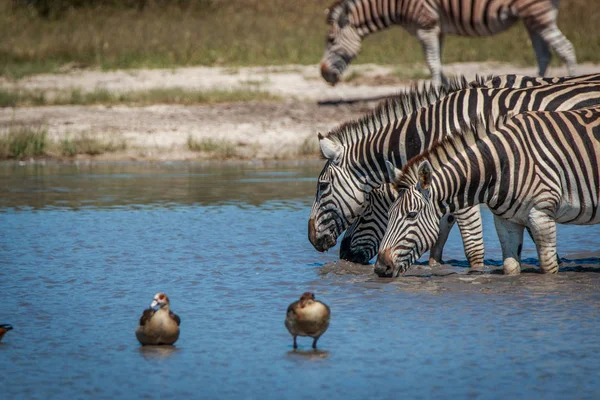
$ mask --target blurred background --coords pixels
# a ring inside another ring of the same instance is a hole
[[[431,79],[419,41],[401,27],[392,27],[365,37],[359,54],[334,88],[320,77],[319,62],[324,53],[327,33],[325,10],[334,3],[330,0],[293,1],[275,0],[0,0],[0,159],[75,158],[122,160],[303,159],[320,157],[316,135],[367,112],[384,97],[397,93],[415,82]],[[476,74],[537,74],[537,66],[530,40],[521,20],[508,30],[492,37],[469,38],[447,35],[444,40],[442,63],[446,76],[463,75],[472,80]],[[561,0],[559,6],[558,26],[574,46],[578,62],[577,74],[597,73],[600,59],[600,11],[593,0]],[[566,75],[567,69],[555,54],[547,75]]]
[[[293,1],[281,0],[1,0],[0,5],[0,73],[4,76],[17,78],[33,73],[58,71],[66,67],[99,67],[104,69],[149,67],[166,68],[181,66],[244,66],[298,64],[317,64],[323,53],[327,28],[324,11],[334,1],[330,0]],[[520,22],[505,33],[487,38],[462,38],[449,35],[444,42],[443,63],[478,61],[498,61],[535,66],[535,59],[526,30]],[[575,47],[579,62],[597,62],[600,54],[600,11],[595,0],[560,0],[558,26]],[[419,42],[399,27],[380,32],[365,39],[361,52],[355,63],[377,63],[398,65],[398,73],[410,78],[420,78],[422,73],[413,70],[413,64],[425,62]],[[554,63],[561,62],[554,56]]]

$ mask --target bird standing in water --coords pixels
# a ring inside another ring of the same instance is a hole
[[[171,345],[177,341],[180,333],[180,319],[177,315],[170,311],[170,304],[169,299],[165,293],[157,293],[154,298],[149,308],[144,311],[140,319],[138,328],[136,330],[136,337],[142,345]]]
[[[314,339],[312,346],[316,350],[316,345],[319,338],[328,328],[330,319],[330,308],[325,304],[317,300],[312,292],[304,292],[299,300],[292,303],[288,306],[285,322],[285,326],[293,337],[293,346],[295,350],[298,346],[296,340],[297,336],[309,336]]]
[[[12,325],[8,324],[0,324],[0,341],[1,341],[5,333],[13,329]]]

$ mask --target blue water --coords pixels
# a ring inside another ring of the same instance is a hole
[[[518,277],[482,276],[452,275],[379,280],[364,267],[361,273],[346,274],[336,270],[337,248],[325,254],[317,253],[307,240],[307,220],[320,164],[123,164],[77,165],[0,165],[0,291],[2,298],[0,322],[14,325],[0,344],[0,392],[5,399],[102,398],[323,398],[496,398],[591,399],[600,396],[600,273],[562,271],[557,277],[528,273]],[[310,338],[299,338],[300,350],[294,353],[291,338],[283,324],[286,307],[308,289],[332,309],[331,326],[319,341],[319,351],[312,352]],[[133,334],[142,311],[160,290],[170,295],[172,310],[182,318],[181,337],[174,348],[141,348]],[[600,227],[559,226],[560,256],[598,267]],[[487,259],[500,261],[500,251],[489,212],[484,213]],[[457,232],[452,232],[445,256],[460,265],[465,259]],[[527,241],[523,253],[535,264],[535,248]],[[324,274],[324,266],[335,266]]]

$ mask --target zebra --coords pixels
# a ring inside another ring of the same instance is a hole
[[[440,139],[448,132],[474,120],[480,114],[503,115],[512,110],[516,112],[531,110],[561,110],[581,108],[600,104],[600,84],[591,82],[550,85],[519,89],[507,89],[473,88],[442,93],[434,85],[400,94],[383,102],[370,113],[358,120],[345,123],[325,135],[319,134],[321,153],[327,161],[319,176],[315,198],[308,221],[308,237],[317,251],[325,251],[334,246],[340,234],[363,214],[371,191],[389,182],[385,160],[393,160],[396,166],[401,166]],[[466,255],[473,271],[483,270],[483,244],[480,215],[477,209],[463,210],[454,215],[461,231]],[[431,252],[434,256],[440,254],[445,240],[440,240]],[[430,259],[430,264],[438,264],[440,259]],[[443,232],[450,230],[449,225],[440,228]]]
[[[410,161],[400,170],[388,163],[388,169],[399,195],[390,210],[390,221],[378,254],[375,271],[380,276],[396,276],[405,272],[415,260],[436,241],[440,217],[453,210],[485,203],[493,213],[496,229],[501,243],[504,274],[519,274],[524,227],[529,228],[537,248],[540,268],[543,273],[558,273],[556,253],[556,223],[586,225],[600,223],[600,107],[591,108],[566,111],[532,111],[514,115],[496,126],[479,122],[447,137]]]
[[[401,25],[410,33],[416,36],[423,47],[426,61],[431,73],[433,83],[438,85],[442,82],[441,49],[444,34],[454,34],[464,36],[486,36],[496,34],[507,29],[519,19],[523,20],[530,37],[539,67],[538,72],[540,76],[544,76],[551,58],[550,48],[554,50],[567,65],[569,75],[575,75],[576,57],[572,43],[566,38],[556,25],[558,10],[558,0],[349,0],[335,2],[327,11],[327,23],[329,27],[325,52],[320,64],[321,74],[326,81],[333,85],[338,82],[342,73],[359,52],[362,38],[370,34],[394,25]]]
[[[364,212],[346,231],[340,245],[339,254],[341,259],[363,264],[368,264],[371,259],[376,256],[387,225],[389,209],[396,197],[397,193],[391,184],[384,184],[379,188],[372,190],[367,198],[367,204]],[[479,77],[469,85],[473,87],[479,87],[498,88],[502,87],[521,88],[550,84],[585,82],[600,82],[600,74],[593,74],[574,77],[565,77],[543,78],[510,74],[498,76]],[[434,260],[441,260],[441,248],[436,248],[437,254],[430,256]],[[447,215],[448,221],[441,222],[451,227],[453,220],[452,215]]]

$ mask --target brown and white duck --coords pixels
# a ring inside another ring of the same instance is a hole
[[[316,350],[316,345],[319,338],[328,328],[330,319],[330,308],[325,304],[317,300],[312,292],[304,292],[299,300],[292,303],[288,306],[285,322],[285,326],[293,337],[293,344],[295,350],[297,347],[296,336],[309,336],[314,338],[312,346]]]
[[[154,298],[149,308],[144,311],[140,319],[139,325],[136,331],[136,337],[142,345],[173,345],[177,340],[180,333],[180,319],[177,315],[170,311],[170,304],[169,299],[165,293],[157,293]]]
[[[5,333],[13,329],[12,325],[8,324],[0,324],[0,341],[1,341]]]

